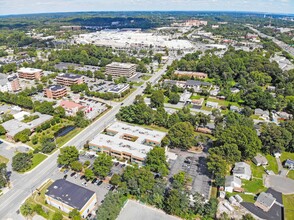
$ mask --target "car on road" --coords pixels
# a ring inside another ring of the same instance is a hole
[[[63,179],[67,179],[68,175],[64,175]]]
[[[72,177],[76,175],[76,172],[74,172],[69,175]]]

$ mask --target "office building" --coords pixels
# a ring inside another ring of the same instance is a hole
[[[113,63],[106,65],[106,75],[110,75],[114,77],[130,77],[134,75],[135,75],[136,71],[136,64],[127,63],[123,63],[113,62]]]
[[[166,133],[152,130],[119,122],[115,122],[115,123],[106,128],[104,133],[96,136],[89,144],[91,150],[98,152],[104,152],[110,155],[119,159],[124,159],[137,164],[141,165],[143,164],[148,152],[155,146],[160,146],[162,139],[165,137]]]
[[[1,74],[0,72],[0,91],[3,92],[15,92],[20,90],[21,89],[17,75],[9,75]]]
[[[60,85],[52,85],[48,87],[45,90],[45,95],[47,98],[54,99],[58,99],[63,97],[67,95],[67,91],[65,87]]]
[[[95,207],[97,200],[96,193],[90,190],[77,185],[63,179],[59,179],[54,182],[47,190],[45,194],[46,203],[66,213],[70,213],[73,209],[77,209],[80,213],[84,220],[90,212],[91,213]]]
[[[130,88],[129,84],[120,84],[116,85],[109,89],[108,92],[115,94],[120,95],[124,92],[128,90]]]
[[[60,74],[56,77],[56,80],[57,84],[58,84],[66,86],[70,86],[74,84],[80,84],[84,83],[84,77],[80,75],[64,73]]]
[[[41,80],[41,78],[43,75],[43,71],[41,69],[27,68],[21,68],[16,72],[18,72],[18,76],[21,78],[32,80]]]
[[[75,116],[78,111],[82,111],[86,108],[84,106],[78,103],[76,103],[72,101],[67,100],[63,100],[62,102],[61,100],[60,106],[64,108],[67,116]]]

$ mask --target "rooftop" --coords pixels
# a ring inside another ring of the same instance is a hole
[[[80,186],[67,181],[63,179],[58,179],[60,180],[57,180],[49,187],[47,193],[46,191],[46,195],[51,197],[68,205],[79,210],[81,210],[89,200],[89,199],[96,193],[88,189],[84,188]]]
[[[71,109],[76,108],[82,108],[84,107],[80,104],[76,103],[72,101],[67,100],[63,100],[62,102],[61,100],[60,106]]]
[[[273,198],[273,195],[269,193],[261,192],[259,196],[257,198],[256,202],[260,203],[261,204],[266,207],[271,207],[276,200],[274,196]]]
[[[52,85],[48,86],[48,89],[54,91],[60,90],[66,88],[64,86],[60,85]]]
[[[228,187],[232,186],[232,188],[235,184],[236,182],[236,184],[241,186],[241,179],[237,178],[239,177],[231,176],[226,176],[225,179],[225,186]]]
[[[250,165],[244,162],[238,162],[234,164],[236,165],[235,166],[233,170],[233,174],[244,174],[250,176],[251,176],[251,170]]]
[[[41,69],[29,68],[21,68],[17,71],[19,72],[32,73],[41,72],[42,70]]]
[[[136,66],[136,64],[128,63],[122,63],[116,62],[112,62],[112,63],[107,65],[106,67],[110,67],[125,68],[131,68],[135,66]]]
[[[83,78],[83,76],[75,74],[69,73],[62,73],[57,76],[60,77],[71,79],[78,79]]]

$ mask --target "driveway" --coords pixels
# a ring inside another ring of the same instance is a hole
[[[269,188],[270,187],[279,192],[280,192],[284,194],[293,194],[294,192],[294,180],[292,180],[292,179],[277,175],[268,175],[265,179],[265,186]]]

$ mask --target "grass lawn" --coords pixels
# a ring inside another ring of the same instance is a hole
[[[250,164],[251,169],[252,173],[252,176],[258,178],[262,178],[262,175],[265,174],[264,168],[261,166],[257,166],[251,161],[249,161],[248,164]]]
[[[289,159],[294,160],[294,153],[287,152],[283,152],[280,158],[280,159],[282,163],[286,160]]]
[[[141,78],[141,79],[147,81],[145,80],[149,80],[152,76],[153,75],[143,75]]]
[[[211,190],[211,198],[217,198],[217,187],[212,187]]]
[[[191,100],[196,99],[204,98],[204,96],[199,95],[196,93],[194,93],[190,98]]]
[[[286,220],[290,220],[294,219],[294,194],[290,195],[283,195],[283,203],[285,210],[285,218]]]
[[[5,156],[0,155],[0,164],[3,163],[7,164],[9,161],[10,160],[4,157]]]
[[[133,82],[133,86],[140,86],[144,84],[144,82]]]
[[[258,179],[254,178],[251,180],[242,180],[242,185],[244,186],[242,186],[245,190],[245,192],[248,192],[252,193],[257,194],[261,192],[266,190],[266,187],[263,186],[263,181],[262,179]]]
[[[224,106],[228,106],[229,104],[239,107],[239,104],[235,102],[230,102],[225,100],[221,100],[214,98],[208,98],[207,100],[212,102],[216,102],[220,104],[218,105]]]
[[[30,169],[25,172],[32,170],[37,166],[44,160],[48,157],[47,156],[43,154],[39,153],[35,154],[34,153],[32,160],[32,165]]]
[[[212,111],[213,108],[208,107],[204,105],[201,107],[201,110],[210,111]]]
[[[269,155],[264,156],[267,158],[268,162],[267,168],[268,170],[272,170],[274,173],[278,174],[278,166],[275,158],[274,157],[274,156],[267,154]]]
[[[228,198],[237,194],[242,198],[244,202],[248,202],[253,203],[255,202],[254,196],[253,195],[249,195],[247,194],[234,192],[232,193],[226,192],[226,197]]]
[[[290,170],[287,176],[289,178],[293,179],[294,181],[294,170]]]

